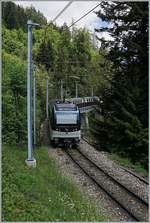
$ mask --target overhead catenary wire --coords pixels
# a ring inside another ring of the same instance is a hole
[[[59,18],[61,14],[72,4],[73,0],[71,1],[69,1],[69,2],[57,15],[52,21],[53,24],[56,20],[57,18],[58,20],[58,16]],[[45,44],[46,35],[47,29],[50,24],[48,24],[47,26],[46,24],[44,36],[44,41],[43,41]]]
[[[78,22],[89,14],[95,9],[99,6],[100,6],[101,3],[100,3],[94,7],[85,14],[82,16],[77,20],[71,24],[68,28],[70,28],[76,24]],[[71,5],[73,1],[70,1],[57,15],[52,21],[52,22],[56,21],[56,18],[57,20],[59,16]],[[44,41],[43,42],[45,43],[47,29],[50,24],[50,22],[47,26],[46,24],[44,36]],[[66,64],[79,64],[83,62],[76,62],[72,61],[74,62],[68,61],[70,62],[66,62]],[[56,62],[59,64],[60,64],[65,62]]]
[[[83,62],[79,61],[68,61],[64,62],[55,62],[55,64],[83,64]],[[45,62],[43,59],[42,63],[43,61],[45,64],[49,64],[48,63],[45,59]]]
[[[95,9],[99,6],[100,6],[101,3],[100,3],[97,5],[85,14],[82,16],[77,20],[71,24],[68,28],[70,28],[78,22],[85,17]]]
[[[78,22],[89,14],[95,9],[99,6],[100,6],[101,3],[99,3],[99,4],[95,6],[95,7],[90,10],[85,14],[82,16],[77,20],[71,24],[68,28],[70,28],[76,24]],[[56,21],[57,18],[71,5],[73,1],[70,1],[61,11],[52,21],[52,22]],[[45,28],[45,32],[44,37],[45,35],[44,39],[44,43],[45,42],[47,27],[48,29],[49,23]]]
[[[69,2],[58,14],[52,21],[53,22],[55,22],[58,17],[72,4],[73,0]]]

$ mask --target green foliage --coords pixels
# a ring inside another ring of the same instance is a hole
[[[3,48],[2,61],[3,65],[2,67],[3,77],[2,104],[3,108],[2,112],[3,122],[3,143],[9,143],[13,144],[20,143],[22,144],[27,143],[27,122],[26,124],[27,116],[26,112],[27,102],[26,96],[27,94],[26,90],[27,86],[27,63],[25,60],[27,56],[26,53],[27,49],[26,48],[26,44],[27,38],[25,33],[21,29],[17,30],[9,30],[3,27]],[[37,109],[37,129],[39,129],[41,122],[45,116],[45,111],[42,109],[45,108],[45,80],[43,79],[42,81],[38,81],[37,86],[37,99],[36,103]],[[36,71],[36,76],[39,78],[43,78],[47,75],[46,71],[41,68]],[[39,135],[39,130],[37,134]]]
[[[34,59],[38,64],[42,64],[49,73],[48,76],[52,76],[52,78],[54,89],[54,98],[60,98],[60,94],[58,89],[60,89],[60,80],[63,80],[64,84],[64,91],[67,97],[66,91],[70,91],[70,96],[75,97],[75,81],[78,81],[79,96],[91,95],[91,85],[93,86],[95,94],[100,92],[100,88],[104,88],[110,83],[103,74],[104,73],[104,69],[107,65],[107,69],[105,69],[105,75],[111,77],[111,70],[112,64],[106,59],[104,59],[104,52],[99,53],[98,50],[94,50],[91,43],[91,39],[90,35],[88,31],[84,29],[76,30],[75,28],[72,37],[68,28],[65,24],[59,29],[51,24],[47,29],[45,34],[45,30],[34,30],[33,35],[33,43],[34,41],[33,50],[33,55]]]
[[[4,27],[3,25],[2,34],[2,48],[8,53],[13,54],[23,59],[26,59],[27,55],[27,36],[23,31],[22,29],[17,29],[19,30],[14,29],[10,30]]]
[[[41,123],[45,118],[46,78],[47,76],[49,80],[49,100],[56,98],[60,98],[60,81],[63,80],[64,96],[69,97],[75,97],[75,81],[78,81],[78,97],[91,95],[92,87],[94,90],[94,94],[100,95],[103,89],[110,84],[111,76],[111,69],[112,65],[109,60],[104,58],[105,52],[99,51],[93,47],[90,33],[85,29],[79,29],[74,28],[72,35],[65,23],[61,28],[51,23],[46,30],[42,28],[37,29],[33,29],[33,62],[36,66],[36,71],[32,74],[37,76],[37,129],[39,129]],[[3,127],[3,142],[22,143],[26,142],[26,93],[27,51],[27,34],[25,31],[26,22],[24,20],[26,14],[26,19],[32,14],[31,19],[35,22],[42,24],[44,24],[44,18],[40,17],[40,13],[35,11],[33,7],[24,9],[10,2],[7,2],[2,4],[3,12],[3,27],[2,31],[3,57],[3,85],[7,85],[3,89]],[[12,18],[12,24],[9,20],[9,14]],[[19,16],[22,18],[20,19],[15,19]],[[19,15],[22,12],[22,17]],[[12,10],[13,7],[14,13]]]
[[[42,25],[46,24],[47,22],[46,18],[43,15],[40,11],[37,12],[34,7],[27,8],[25,9],[22,7],[12,2],[4,2],[3,0],[2,5],[2,20],[4,25],[9,29],[17,29],[21,28],[25,31],[27,31],[27,20],[29,19],[36,23],[38,23]]]
[[[35,60],[36,60],[37,63],[45,66],[45,68],[47,71],[48,72],[51,68],[52,70],[52,68],[54,61],[55,57],[54,59],[54,51],[51,43],[49,39],[47,42],[42,42],[40,46]]]
[[[66,178],[61,175],[53,160],[48,157],[48,151],[45,149],[37,149],[33,152],[37,161],[37,168],[28,168],[25,164],[25,160],[27,156],[27,149],[25,148],[4,147],[3,149],[2,188],[2,217],[3,221],[103,221],[108,220],[108,217],[102,215],[101,210],[96,209],[94,202],[89,201],[88,199],[84,199],[82,194],[78,190],[74,184],[70,180]]]
[[[101,150],[102,149],[110,152],[110,146],[109,142],[111,137],[111,127],[108,120],[104,119],[101,113],[101,108],[97,108],[95,113],[94,111],[93,114],[90,115],[90,131],[92,135],[92,136],[96,137],[97,140],[100,145]],[[109,135],[108,133],[109,130]]]
[[[83,67],[87,65],[91,58],[90,48],[91,44],[90,41],[90,37],[88,31],[80,29],[76,31],[74,31],[73,48],[73,56],[77,57],[77,61],[80,62],[80,66]]]
[[[104,117],[103,123],[99,122],[97,123],[99,130],[99,137],[101,137],[101,128],[104,129],[107,137],[106,146],[110,149],[130,158],[134,162],[141,162],[147,169],[148,165],[148,2],[120,3],[115,2],[111,3],[107,2],[102,2],[101,5],[102,10],[96,13],[103,21],[110,22],[112,27],[100,28],[99,32],[107,31],[115,39],[107,42],[101,39],[103,48],[110,47],[107,56],[113,63],[114,71],[112,77],[110,90],[105,89],[103,93],[103,98],[102,113]]]
[[[120,156],[119,155],[115,153],[110,153],[112,154],[108,154],[108,157],[113,160],[114,160],[119,164],[123,166],[131,169],[137,173],[145,177],[149,176],[148,175],[148,173],[143,166],[143,165],[137,162],[134,165],[129,158],[127,158]]]
[[[2,58],[3,63],[2,70],[3,74],[2,97],[2,104],[3,110],[2,117],[4,121],[3,122],[3,140],[4,142],[13,143],[22,143],[26,141],[26,88],[25,90],[26,82],[26,64],[16,56],[13,56],[4,52]]]

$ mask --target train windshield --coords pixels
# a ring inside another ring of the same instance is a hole
[[[55,107],[56,111],[76,111],[77,109],[76,105],[74,104],[56,104]]]
[[[56,112],[56,124],[77,124],[77,113],[73,113],[63,112]]]

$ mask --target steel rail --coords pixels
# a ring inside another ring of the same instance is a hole
[[[127,169],[128,168],[122,167],[121,168],[132,175],[137,178],[141,181],[148,185],[149,185],[149,182],[145,179],[132,171]]]
[[[141,200],[139,201],[143,203],[147,206],[148,206],[148,202],[147,202],[142,198],[140,197],[132,191],[130,190],[116,179],[109,174],[105,171],[99,166],[96,164],[88,157],[82,152],[80,151],[82,150],[77,149],[78,152],[87,160],[100,171],[102,172],[114,182],[116,183],[125,190],[131,195],[135,197],[136,199]]]
[[[149,182],[145,179],[132,171],[127,169],[127,168],[120,166],[120,168],[134,176],[136,178],[148,185],[149,185]],[[82,137],[82,140],[89,144],[91,146],[95,148],[96,150],[96,147],[94,147],[94,144],[90,143],[86,138]]]
[[[137,221],[141,221],[141,219],[140,219],[136,216],[129,210],[126,208],[124,204],[123,204],[110,193],[112,192],[108,192],[105,187],[100,184],[95,177],[91,176],[91,173],[90,175],[86,169],[85,171],[85,168],[81,165],[79,163],[73,156],[69,150],[65,150],[65,151],[68,155],[73,161],[73,163],[74,161],[86,175],[99,187],[110,197],[124,210],[135,220]],[[95,162],[94,164],[90,161],[92,160],[87,161],[91,163],[95,166]],[[145,204],[146,206],[148,205],[146,204]],[[143,202],[142,200],[141,202]]]
[[[88,141],[85,137],[81,136],[82,140],[89,144],[89,145],[93,147],[97,150],[96,145],[96,143],[94,146],[94,143]]]

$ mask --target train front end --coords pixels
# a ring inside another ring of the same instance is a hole
[[[50,136],[52,144],[56,145],[55,146],[60,144],[72,146],[76,146],[79,144],[81,137],[81,131],[80,129],[81,125],[81,121],[80,112],[78,108],[75,104],[71,103],[55,103],[52,108],[51,114],[50,125]]]

